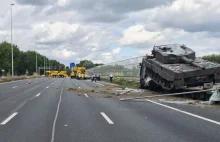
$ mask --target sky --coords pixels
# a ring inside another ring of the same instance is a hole
[[[201,56],[213,54],[220,54],[220,4],[220,0],[0,0],[0,41],[6,41],[10,42],[10,3],[16,4],[12,8],[13,30],[13,43],[18,45],[21,51],[33,50],[45,55],[51,59],[55,59],[68,66],[70,62],[78,63],[80,60],[87,59],[97,63],[108,63],[138,56],[143,56],[147,53],[150,53],[154,45],[178,43],[183,44],[191,48],[196,52],[196,56]]]

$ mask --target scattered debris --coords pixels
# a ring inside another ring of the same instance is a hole
[[[68,88],[68,90],[78,90],[75,88]],[[58,89],[57,87],[56,89]]]
[[[214,104],[215,102],[219,102],[220,100],[220,93],[219,89],[216,89],[213,93],[211,97],[209,99],[209,104]]]
[[[104,96],[104,98],[112,98],[112,96],[108,95],[109,96]]]

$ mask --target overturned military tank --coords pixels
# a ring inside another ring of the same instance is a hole
[[[220,64],[204,60],[195,56],[195,52],[189,48],[184,45],[176,44],[169,44],[171,45],[166,45],[154,46],[152,51],[152,55],[147,56],[143,58],[141,65],[140,74],[140,82],[141,88],[155,88],[159,87],[165,90],[181,90],[187,87],[192,87],[208,85],[209,86],[216,83],[220,83]]]

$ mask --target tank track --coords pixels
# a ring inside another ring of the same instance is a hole
[[[162,89],[164,89],[168,91],[173,91],[175,89],[174,86],[171,81],[168,81],[163,78],[158,74],[148,69],[147,68],[148,76],[149,77],[150,77],[154,83],[162,87]]]

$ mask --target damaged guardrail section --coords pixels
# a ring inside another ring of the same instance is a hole
[[[213,104],[215,103],[213,102],[219,102],[220,100],[220,89],[219,87],[215,89],[202,90],[196,91],[183,92],[179,93],[164,94],[158,95],[146,96],[142,97],[126,98],[121,98],[120,101],[126,101],[140,99],[152,98],[156,97],[160,97],[173,96],[181,95],[190,94],[199,93],[212,92],[212,94],[208,102],[210,105]]]

